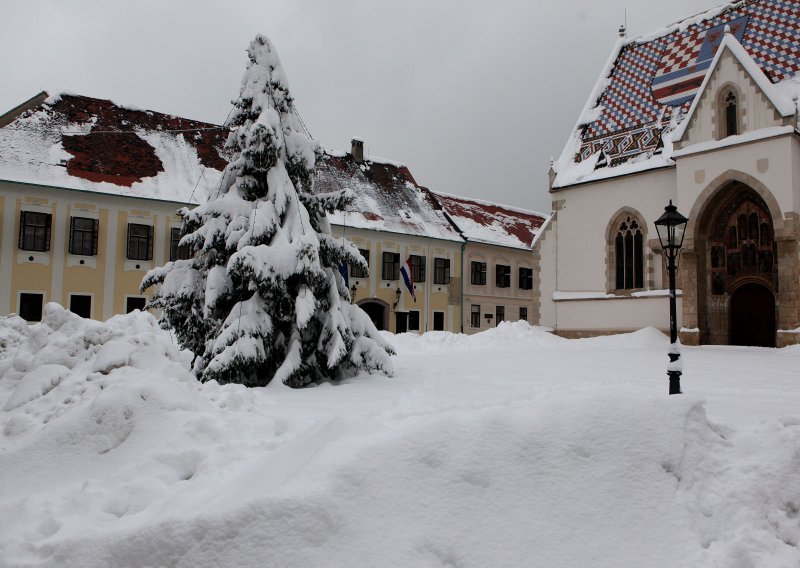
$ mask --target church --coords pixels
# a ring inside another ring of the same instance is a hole
[[[548,177],[554,215],[541,239],[541,322],[565,337],[582,337],[630,331],[650,326],[665,330],[669,327],[669,296],[665,260],[653,225],[670,201],[689,219],[679,259],[677,293],[680,340],[685,344],[783,346],[800,343],[800,127],[797,104],[800,93],[800,0],[750,0],[731,3],[676,23],[644,37],[626,38],[624,28],[559,159],[554,160]]]

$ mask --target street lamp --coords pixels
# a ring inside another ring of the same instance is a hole
[[[669,395],[681,394],[680,379],[682,373],[680,359],[680,349],[677,337],[676,306],[676,274],[677,270],[676,259],[682,246],[686,226],[688,219],[678,212],[671,199],[669,205],[665,207],[665,211],[655,223],[660,243],[667,259],[667,267],[669,278],[670,304],[670,337],[671,343],[669,355],[670,362],[667,373],[669,377]]]

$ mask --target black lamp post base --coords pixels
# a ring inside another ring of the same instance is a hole
[[[682,373],[679,371],[668,371],[669,379],[669,395],[682,394],[680,386],[680,378]]]

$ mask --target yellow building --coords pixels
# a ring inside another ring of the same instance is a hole
[[[503,321],[526,321],[537,325],[540,320],[539,266],[540,261],[537,242],[546,227],[548,217],[540,213],[474,199],[432,192],[433,197],[449,219],[459,230],[466,241],[462,264],[463,329],[464,333],[474,333],[496,326]]]
[[[350,188],[356,197],[347,210],[331,216],[334,236],[345,237],[358,246],[370,267],[369,277],[352,268],[348,274],[352,300],[368,313],[378,328],[394,332],[443,330],[458,331],[462,328],[461,283],[461,260],[464,241],[458,231],[417,184],[405,165],[381,159],[364,159],[362,142],[354,139],[351,152],[327,152],[318,163],[315,191],[326,192]],[[414,283],[414,297],[408,290],[401,274],[401,267],[408,261]]]
[[[81,316],[102,319],[144,307],[147,298],[138,292],[145,272],[183,255],[178,243],[180,220],[175,211],[215,195],[226,163],[221,151],[228,131],[219,126],[117,105],[110,101],[66,94],[50,97],[42,92],[0,118],[0,313],[16,312],[29,321],[39,321],[44,304],[55,300]],[[358,246],[370,267],[369,276],[352,267],[348,271],[351,298],[369,314],[378,328],[394,332],[475,331],[499,321],[480,318],[477,327],[470,309],[485,290],[470,288],[469,263],[480,257],[494,264],[505,262],[516,271],[531,270],[530,285],[514,285],[505,290],[493,290],[479,303],[495,317],[503,311],[504,319],[538,321],[538,294],[532,274],[538,271],[531,244],[544,217],[461,198],[437,195],[418,185],[405,165],[385,160],[364,158],[363,143],[355,139],[350,152],[325,152],[318,164],[315,191],[323,192],[351,188],[356,198],[347,210],[330,216],[334,237],[345,237]],[[400,271],[405,263],[413,280],[413,293],[407,288]],[[465,285],[469,288],[469,303],[465,305]]]
[[[147,111],[126,108],[108,101],[73,95],[50,96],[41,93],[0,117],[0,309],[0,313],[16,312],[29,321],[39,321],[44,303],[55,301],[86,317],[102,319],[144,307],[146,297],[139,294],[139,286],[146,271],[182,254],[176,241],[180,220],[175,213],[182,206],[195,203],[218,185],[225,163],[220,154],[226,131],[217,126]]]

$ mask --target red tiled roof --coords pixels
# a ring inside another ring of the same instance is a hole
[[[672,120],[680,122],[690,106],[725,32],[726,26],[774,84],[799,76],[800,70],[800,0],[742,0],[710,11],[666,28],[647,37],[631,39],[620,44],[613,61],[599,84],[600,90],[592,94],[584,112],[586,123],[579,125],[577,148],[570,143],[560,161],[563,169],[566,157],[577,164],[601,152],[607,157],[601,164],[612,167],[641,156],[650,156],[660,151]]]
[[[317,163],[317,177],[314,191],[321,192],[337,191],[347,188],[352,189],[356,197],[346,212],[335,213],[331,221],[338,225],[457,241],[462,240],[459,234],[425,196],[405,165],[375,159],[356,162],[351,154],[328,152]]]
[[[545,220],[545,216],[539,213],[462,197],[438,193],[429,192],[433,198],[450,217],[469,241],[481,242],[509,247],[529,249]]]
[[[106,100],[70,94],[62,94],[46,100],[21,113],[0,130],[0,177],[34,183],[179,201],[188,200],[201,172],[211,186],[217,183],[221,172],[227,164],[221,153],[229,131],[216,125],[146,110],[131,109]]]

